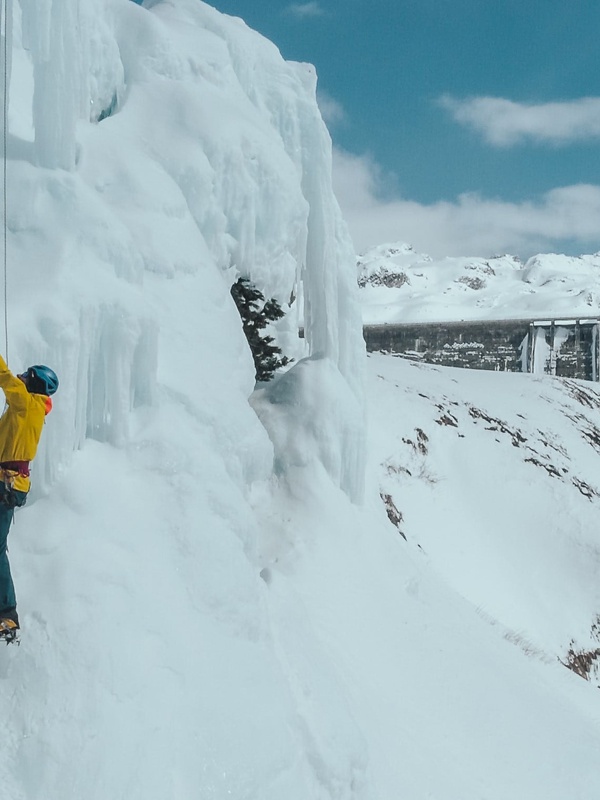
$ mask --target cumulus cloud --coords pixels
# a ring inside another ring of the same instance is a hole
[[[337,150],[334,154],[334,188],[358,253],[373,245],[397,241],[410,242],[417,250],[436,256],[488,256],[507,252],[524,258],[536,253],[552,251],[563,252],[567,243],[578,252],[600,251],[600,185],[578,185],[556,188],[533,200],[514,203],[473,194],[462,194],[452,202],[440,201],[427,205],[400,197],[382,199],[381,192],[385,177],[376,162],[368,156],[357,156]]]
[[[320,16],[324,14],[324,11],[320,4],[314,0],[309,1],[311,2],[301,3],[293,3],[286,8],[287,13],[299,19],[303,19],[307,18]]]
[[[564,145],[578,141],[600,138],[600,97],[588,97],[571,101],[534,104],[518,103],[507,99],[494,97],[477,97],[458,99],[445,94],[437,102],[450,113],[455,121],[474,130],[483,136],[486,141],[495,146],[505,147],[528,141]]]

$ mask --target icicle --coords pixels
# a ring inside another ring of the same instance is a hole
[[[3,105],[4,103],[4,86],[7,86],[6,108],[8,108],[10,96],[10,86],[12,70],[12,59],[13,19],[13,0],[5,0],[6,4],[6,20],[2,18],[2,12],[5,4],[0,4],[0,29],[2,33],[0,40],[0,61],[2,73],[2,87],[1,91]],[[5,63],[7,73],[5,82],[3,73]]]
[[[356,402],[353,408],[348,407],[347,417],[339,420],[338,479],[340,487],[355,501],[360,502],[363,493],[365,446],[362,414],[364,410],[364,357],[365,349],[354,268],[355,258],[351,242],[332,191],[332,147],[329,135],[321,119],[315,101],[307,105],[301,119],[303,130],[303,158],[302,189],[309,204],[308,233],[303,284],[305,307],[305,331],[311,355],[331,360],[344,378]],[[314,84],[309,95],[314,97]]]
[[[85,43],[80,34],[80,0],[40,0],[34,4],[27,2],[22,2],[24,37],[32,57],[34,68],[33,118],[35,130],[35,145],[37,160],[42,167],[72,169],[75,165],[76,151],[75,126],[81,115],[83,87],[82,66],[84,59]]]

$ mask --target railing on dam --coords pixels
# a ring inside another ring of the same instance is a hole
[[[393,353],[440,365],[504,371],[543,373],[595,381],[599,380],[600,317],[588,318],[561,318],[405,323],[378,325],[363,325],[363,331],[367,350]]]

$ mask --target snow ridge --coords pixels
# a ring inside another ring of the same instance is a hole
[[[426,255],[416,253],[409,244],[400,243],[375,247],[358,257],[358,272],[364,323],[369,324],[382,324],[398,322],[445,322],[467,320],[544,319],[600,316],[600,254],[575,257],[553,254],[536,255],[524,263],[514,256],[504,255],[488,259],[472,257],[451,257],[435,260]]]

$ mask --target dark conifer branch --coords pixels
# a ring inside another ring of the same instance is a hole
[[[242,319],[243,329],[251,349],[254,361],[257,381],[262,382],[271,380],[277,370],[291,362],[274,343],[274,337],[260,333],[270,322],[274,322],[284,317],[284,312],[276,299],[272,298],[266,301],[262,293],[246,278],[239,278],[230,290]]]

